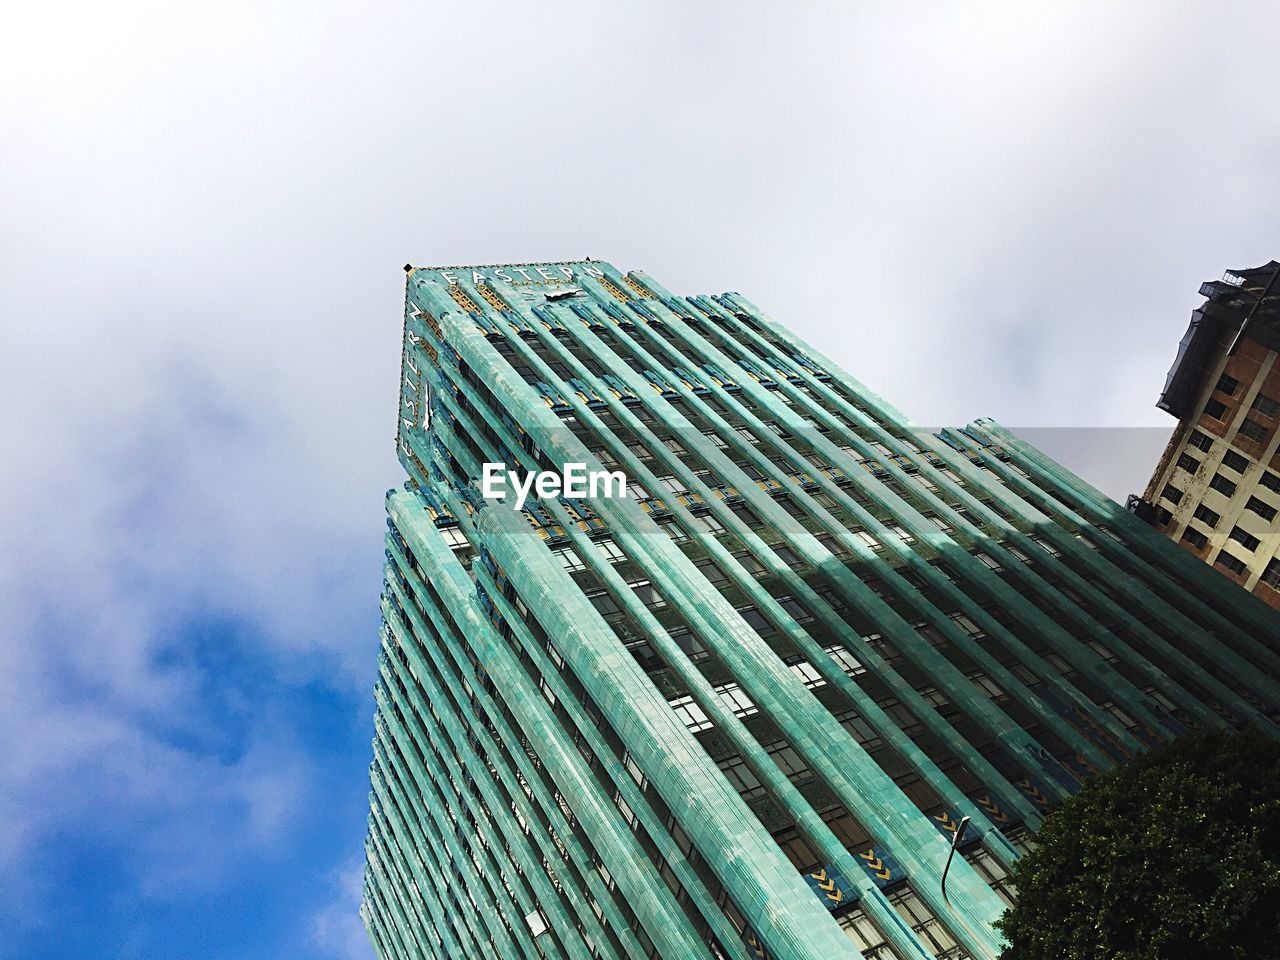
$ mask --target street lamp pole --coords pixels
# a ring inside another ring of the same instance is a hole
[[[944,902],[950,906],[946,888],[947,877],[957,848],[962,839],[970,820],[970,816],[964,816],[960,821],[952,838],[949,854],[941,879],[941,889]]]

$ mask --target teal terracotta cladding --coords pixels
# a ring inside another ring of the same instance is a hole
[[[931,436],[737,294],[676,298],[644,273],[623,274],[600,260],[407,270],[398,446],[408,482],[388,495],[387,558],[363,917],[379,957],[850,958],[995,958],[1001,945],[992,925],[1013,895],[1006,873],[1047,811],[1101,771],[1194,727],[1254,724],[1273,731],[1280,695],[1279,616],[997,424],[984,420]],[[628,497],[483,498],[485,463],[521,474],[578,465],[626,474]]]

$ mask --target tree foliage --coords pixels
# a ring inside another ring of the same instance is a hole
[[[1280,743],[1252,730],[1237,734],[1217,731],[1190,735],[1108,772],[1050,814],[1036,836],[1037,848],[1019,860],[1011,874],[1018,890],[1017,901],[997,925],[1008,942],[1003,960],[1280,960]]]

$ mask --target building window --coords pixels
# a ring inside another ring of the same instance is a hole
[[[852,853],[864,852],[872,843],[866,832],[843,805],[836,805],[821,813],[821,818],[845,848]]]
[[[906,883],[887,895],[892,906],[937,960],[968,960],[971,955],[960,946],[946,928]]]
[[[1213,442],[1211,437],[1198,430],[1192,430],[1187,442],[1188,446],[1194,447],[1202,451],[1207,452],[1211,449]]]
[[[554,708],[557,702],[557,697],[546,678],[539,678],[539,686],[540,690],[549,705]]]
[[[447,527],[439,530],[449,547],[455,550],[462,548],[469,547],[470,544],[464,532],[459,527]]]
[[[912,623],[912,626],[923,639],[936,649],[940,649],[950,643],[947,639],[935,626],[922,620],[917,622]]]
[[[1197,507],[1193,515],[1195,519],[1199,520],[1207,524],[1211,528],[1215,528],[1221,519],[1220,515],[1203,504]]]
[[[813,772],[796,752],[793,746],[784,740],[780,740],[766,746],[767,752],[784,775],[794,782],[810,777]]]
[[[841,644],[834,644],[825,648],[825,652],[847,673],[851,676],[857,676],[866,672],[866,667],[858,661],[850,651]]]
[[[640,822],[638,817],[626,802],[621,791],[615,791],[613,799],[615,804],[632,830],[636,830],[640,827]],[[607,874],[606,868],[601,864],[599,868],[603,874]],[[614,889],[611,875],[609,878],[609,889]]]
[[[815,618],[814,614],[799,600],[790,596],[784,596],[777,601],[788,614],[799,624],[811,623]]]
[[[1245,509],[1254,512],[1268,521],[1273,521],[1277,514],[1277,509],[1269,505],[1255,497],[1251,497],[1246,504]]]
[[[951,705],[950,701],[945,694],[940,691],[936,686],[928,685],[918,691],[925,702],[940,712],[945,711]]]
[[[868,635],[862,638],[870,648],[884,660],[886,665],[892,667],[902,662],[903,658],[893,645],[887,642],[879,632]]]
[[[725,528],[721,523],[709,514],[697,514],[692,517],[693,526],[702,532],[714,536],[718,536],[725,533]]]
[[[1227,408],[1225,404],[1215,399],[1211,399],[1207,403],[1204,409],[1205,415],[1213,419],[1220,421],[1224,420]]]
[[[1091,550],[1097,550],[1098,548],[1096,544],[1090,538],[1086,537],[1082,531],[1078,531],[1073,535],[1081,545]]]
[[[676,544],[685,543],[689,541],[689,537],[674,518],[670,517],[664,517],[657,520],[659,528],[664,533]]]
[[[1229,534],[1229,538],[1243,545],[1248,551],[1255,551],[1260,544],[1259,538],[1251,534],[1237,525]]]
[[[721,568],[711,558],[704,558],[696,561],[695,565],[707,580],[714,586],[718,587],[729,582],[729,578]]]
[[[850,549],[838,541],[831,534],[817,534],[815,538],[824,548],[837,558],[842,560],[847,559],[853,555]]]
[[[924,517],[942,532],[950,532],[953,528],[943,518],[935,514],[928,514]]]
[[[864,546],[872,550],[880,550],[883,546],[877,539],[868,532],[864,530],[851,531],[854,537],[862,542]]]
[[[733,554],[733,556],[752,578],[758,578],[767,571],[754,556],[748,552],[744,551]]]
[[[1066,678],[1071,679],[1078,675],[1075,669],[1058,655],[1054,653],[1046,653],[1043,658]]]
[[[1160,705],[1165,710],[1172,715],[1177,713],[1178,708],[1170,698],[1153,686],[1146,686],[1143,691]]]
[[[666,601],[648,579],[641,579],[627,583],[638,599],[650,610],[657,610],[667,606]]]
[[[1047,552],[1056,557],[1061,557],[1061,550],[1047,540],[1042,537],[1033,535],[1030,539]]]
[[[737,717],[742,718],[758,713],[758,708],[737,682],[731,682],[725,684],[717,685],[714,689],[724,703]]]
[[[883,745],[883,740],[863,717],[855,711],[848,711],[836,716],[837,720],[845,730],[851,734],[864,750],[869,752]]]
[[[1060,583],[1057,587],[1061,594],[1074,603],[1081,606],[1086,605],[1086,601],[1074,590]]]
[[[1201,532],[1191,527],[1187,527],[1181,537],[1181,541],[1189,544],[1197,549],[1202,549],[1206,546],[1208,541],[1206,536]]]
[[[1246,572],[1247,566],[1242,560],[1230,553],[1225,548],[1220,550],[1213,563],[1235,574],[1242,574]]]
[[[787,657],[787,665],[806,687],[813,691],[817,687],[826,685],[827,681],[813,664],[807,659]]]
[[[962,854],[965,860],[970,863],[991,889],[1008,905],[1012,905],[1017,890],[1008,879],[1008,873],[1001,864],[997,861],[981,846],[975,845]]]
[[[1251,440],[1258,442],[1266,442],[1269,432],[1268,428],[1255,420],[1246,417],[1239,428],[1239,434]]]
[[[790,828],[774,835],[775,841],[797,869],[806,872],[811,868],[817,865],[817,859],[812,851],[794,828]]]
[[[817,591],[819,598],[829,605],[832,609],[837,611],[846,609],[846,603],[836,592],[831,586],[820,586]]]
[[[709,656],[709,652],[701,642],[686,625],[670,628],[669,634],[686,656],[695,661]]]
[[[1220,391],[1230,396],[1234,396],[1239,386],[1239,381],[1231,376],[1223,374],[1215,386],[1215,390]]]
[[[610,594],[605,589],[597,589],[587,593],[586,598],[591,601],[601,615],[607,617],[620,613],[620,609]]]
[[[1270,419],[1275,418],[1280,411],[1280,402],[1260,392],[1253,401],[1252,408],[1257,411],[1263,416]]]
[[[789,496],[784,494],[776,497],[775,502],[789,515],[793,517],[804,517],[804,512],[797,502]]]
[[[1182,500],[1184,495],[1183,491],[1170,484],[1166,484],[1162,492],[1161,496],[1165,499],[1176,505]]]
[[[657,655],[648,641],[643,639],[627,639],[626,648],[646,672],[652,672],[666,668],[666,663]]]
[[[766,791],[764,787],[742,757],[737,753],[727,758],[719,761],[718,765],[729,781],[744,799],[750,800],[764,795]]]
[[[989,699],[996,700],[1006,697],[1005,691],[991,678],[983,672],[978,672],[973,674],[969,675],[969,680],[978,686]]]
[[[596,547],[610,563],[618,563],[627,559],[625,555],[612,538],[606,537],[594,542]]]
[[[1128,714],[1112,701],[1106,701],[1099,704],[1101,708],[1121,722],[1127,729],[1131,730],[1138,726],[1137,722]]]
[[[1243,474],[1249,465],[1249,460],[1242,455],[1234,451],[1229,450],[1224,453],[1222,465],[1238,473]]]
[[[686,695],[670,700],[669,705],[690,731],[694,733],[713,728],[713,724],[699,705],[693,701],[691,696]]]
[[[786,564],[794,569],[801,569],[806,565],[804,561],[789,548],[784,545],[778,544],[770,547],[778,557]]]
[[[776,631],[773,626],[755,606],[747,605],[736,609],[737,611],[755,631],[759,636],[764,637],[772,634]]]
[[[1200,461],[1186,453],[1181,453],[1178,458],[1176,464],[1177,467],[1191,474],[1195,474],[1201,464]]]
[[[922,474],[918,473],[912,473],[907,476],[907,479],[928,492],[936,491],[938,487]],[[1018,468],[1014,467],[1015,471]]]
[[[1112,663],[1116,661],[1116,655],[1099,641],[1091,639],[1086,641],[1087,645],[1097,653],[1105,662]]]
[[[855,906],[852,910],[846,911],[837,918],[837,922],[847,938],[852,941],[864,960],[903,960],[900,954],[893,949],[860,906]]]
[[[1212,478],[1209,484],[1211,488],[1229,497],[1233,496],[1237,489],[1237,484],[1224,476],[1220,472]]]
[[[554,554],[561,563],[566,572],[572,573],[586,569],[585,565],[575,550],[571,547],[567,546],[563,546],[555,549]]]
[[[1280,492],[1280,475],[1270,471],[1265,471],[1259,479],[1259,485],[1274,492]]]
[[[881,708],[908,737],[914,737],[923,727],[923,723],[916,718],[896,697],[891,697],[879,704]]]
[[[972,639],[978,640],[986,637],[985,631],[981,628],[965,614],[957,612],[949,614],[949,618],[967,634]]]
[[[1004,568],[993,558],[979,551],[975,551],[972,555],[985,566],[992,571],[998,573],[1003,572]]]
[[[1024,685],[1031,686],[1039,682],[1041,679],[1024,664],[1016,660],[1005,665]]]
[[[658,478],[659,487],[668,492],[678,495],[682,495],[688,493],[687,487],[673,476],[667,475]]]
[[[1273,588],[1280,589],[1280,556],[1271,560],[1262,575],[1261,580]]]

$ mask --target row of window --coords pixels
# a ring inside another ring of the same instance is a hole
[[[895,906],[938,957],[959,957],[965,955],[952,938],[907,889],[898,894]],[[716,687],[717,694],[737,716],[746,716],[756,711],[755,706],[737,684],[729,683]],[[808,770],[789,745],[774,745],[768,749],[775,762],[788,776],[802,775]],[[692,730],[705,729],[709,722],[705,715],[689,696],[672,700],[672,706]],[[825,682],[808,661],[799,660],[790,666],[808,686],[817,686]],[[731,762],[724,765],[734,771],[744,789],[753,790],[756,786],[740,772],[750,773],[741,762]],[[783,598],[783,605],[793,604],[797,609],[788,609],[797,619],[810,620],[813,615],[791,598]],[[842,665],[851,673],[864,671],[860,664],[845,651]],[[883,937],[873,936],[866,939],[866,946],[870,949],[883,942]],[[724,574],[713,564],[708,564],[715,575],[708,578],[717,583]],[[751,608],[741,612],[750,620],[760,615]],[[910,535],[901,529],[893,531],[907,542],[911,542]],[[754,626],[762,628],[767,626],[762,617]]]
[[[1226,450],[1221,461],[1222,466],[1239,474],[1243,474],[1249,468],[1250,462],[1247,458],[1233,450]],[[1192,475],[1198,472],[1202,462],[1184,451],[1179,455],[1176,466]]]
[[[1245,417],[1238,428],[1238,434],[1259,443],[1265,443],[1269,436],[1271,429],[1251,417]],[[1227,405],[1216,399],[1211,399],[1205,404],[1204,413],[1209,417],[1220,422],[1225,422],[1228,411]]]
[[[805,666],[809,666],[811,670],[812,668],[813,667],[809,665],[811,664],[805,664]],[[632,589],[635,589],[635,585],[632,585]],[[723,527],[721,527],[721,530],[723,530]],[[723,691],[719,691],[717,692],[721,692]],[[658,598],[659,600],[661,599],[659,598]]]
[[[1260,544],[1261,540],[1238,525],[1231,530],[1228,536],[1245,546],[1247,550],[1254,551]],[[1211,528],[1216,528],[1221,519],[1220,514],[1202,504],[1196,508],[1192,518],[1205,523]],[[1276,516],[1276,510],[1252,497],[1245,508],[1258,513],[1269,520]]]
[[[1280,411],[1280,402],[1259,391],[1251,405],[1252,409],[1259,411],[1264,417],[1275,418]],[[1240,385],[1239,380],[1224,373],[1216,384],[1215,389],[1228,395],[1234,397]]]
[[[583,704],[589,717],[598,718],[599,712],[586,692],[571,674],[564,671],[564,661],[549,638],[546,638],[545,633],[531,613],[519,600],[511,589],[504,592],[514,603],[518,612],[523,616],[528,627],[546,648],[554,666],[562,672],[573,693],[576,687],[576,695]],[[656,862],[664,879],[675,894],[679,903],[688,909],[688,894],[673,875],[667,862],[658,855],[640,827],[639,820],[622,798],[620,793],[615,790],[615,801],[627,820],[638,833],[651,857],[658,856]],[[683,835],[668,815],[668,826],[689,859],[702,874],[703,871],[691,846],[687,842],[687,838],[681,839]],[[643,791],[647,786],[641,773],[628,753],[623,752],[622,763]],[[737,927],[741,928],[740,917],[733,905],[726,900],[721,890],[721,895],[717,897],[717,901]],[[549,703],[557,710],[557,715],[561,716],[563,707],[559,706],[557,699],[547,683],[545,677],[540,677],[539,682]],[[518,651],[522,662],[528,670],[535,671],[536,667],[527,655],[527,651],[521,646]],[[594,860],[601,875],[606,878],[608,889],[613,889],[612,882],[598,856],[594,856]],[[556,794],[565,816],[569,818],[571,828],[577,823],[565,801]],[[648,943],[648,939],[633,918],[629,917],[629,924],[643,943]],[[426,589],[439,608],[440,600],[429,581],[424,581]],[[455,630],[457,629],[446,609],[442,609],[441,613]],[[611,731],[606,726],[601,728],[607,738],[613,739]],[[562,722],[568,726],[574,722],[566,716],[562,716]],[[530,754],[537,768],[541,770],[541,765],[536,756]],[[660,802],[651,797],[650,802],[654,804],[656,811],[660,806]],[[593,902],[593,908],[603,923],[604,919]],[[496,693],[491,686],[486,685],[486,689],[496,698]],[[591,762],[594,769],[595,763],[588,755],[584,745],[584,754]],[[553,838],[559,847],[562,842],[553,833]],[[506,714],[506,708],[499,698],[498,703]],[[514,720],[507,714],[508,722],[514,726]],[[510,636],[510,628],[506,627],[506,635]],[[714,895],[712,888],[708,887],[709,894]],[[709,930],[704,929],[705,935],[710,936]],[[473,702],[473,709],[480,710]],[[464,681],[464,693],[468,685]],[[574,730],[576,740],[579,734]],[[470,656],[470,648],[465,648]],[[485,719],[481,710],[481,720]],[[415,598],[415,603],[421,602]],[[562,851],[566,857],[567,852]],[[706,927],[705,922],[701,926]]]
[[[1214,443],[1213,438],[1199,430],[1193,429],[1188,436],[1187,445],[1206,453],[1210,452]],[[1222,464],[1238,473],[1244,473],[1250,461],[1235,451],[1228,450],[1224,455]],[[1275,492],[1280,492],[1280,474],[1266,469],[1258,480],[1260,485]],[[1192,473],[1196,472],[1200,462],[1190,455],[1182,454],[1188,458],[1185,462],[1180,455],[1178,466]]]
[[[1247,571],[1247,563],[1224,547],[1213,560],[1215,564],[1237,575],[1244,575]],[[1280,589],[1280,556],[1270,560],[1259,581],[1275,589]],[[1251,551],[1255,550],[1258,542],[1256,538],[1244,533],[1244,540],[1234,536],[1238,529],[1233,532],[1232,538],[1238,540],[1246,549]],[[1203,547],[1205,540],[1201,535],[1199,546]]]
[[[1234,487],[1233,482],[1225,478],[1219,483],[1219,489],[1230,489],[1234,494]],[[1226,468],[1239,467],[1240,461],[1233,457],[1229,457],[1226,461]],[[1273,474],[1264,478],[1267,485],[1272,485],[1266,481],[1274,482],[1278,480]],[[1261,408],[1266,408],[1266,398],[1263,398],[1261,402],[1256,405]],[[1265,516],[1266,508],[1266,504],[1263,504],[1262,511],[1256,511]],[[1211,441],[1206,439],[1206,443],[1211,446]],[[1244,435],[1249,435],[1248,429]]]
[[[418,723],[424,723],[419,711],[418,697],[410,697],[401,671],[397,671],[392,676],[411,711],[418,716]],[[569,865],[569,856],[563,840],[555,831],[549,822],[543,825],[550,838],[554,843],[564,863]],[[424,581],[426,589],[440,612],[456,635],[457,628],[446,608],[440,607],[440,599],[429,581]],[[589,897],[589,901],[593,911],[604,926],[605,930],[617,949],[617,941],[612,939],[613,935],[609,928],[603,912],[594,899]],[[568,820],[569,828],[574,829],[576,825],[576,819],[559,793],[554,793],[562,811]],[[530,835],[532,827],[519,812],[518,806],[513,801],[511,809],[525,834]],[[465,808],[454,804],[447,804],[446,813],[456,824],[459,813],[469,816]],[[490,685],[486,685],[486,689],[494,698],[509,723],[514,722],[507,709]],[[471,705],[472,710],[476,711],[481,724],[493,731],[493,725],[485,716],[482,709],[473,701]],[[487,843],[478,833],[473,823],[472,828],[465,833],[476,837],[476,841],[488,852],[489,848]],[[549,866],[544,860],[544,865],[552,879],[553,884],[558,890],[561,886]],[[591,943],[591,937],[585,930],[580,921],[577,929],[587,942]],[[450,779],[450,784],[456,797],[461,800],[462,796],[457,783]],[[482,802],[473,782],[469,791],[478,802]],[[578,839],[590,850],[590,841],[580,834]],[[443,677],[437,677],[447,690],[451,688],[448,680]],[[441,704],[431,703],[430,708],[432,715],[436,716],[437,706],[444,706]],[[517,872],[523,872],[524,868],[523,864],[517,860],[514,865]],[[392,741],[392,747],[398,751],[404,746],[399,741]],[[403,651],[400,650],[402,665],[411,673],[408,663],[403,658]],[[413,628],[411,624],[405,624],[414,635],[418,637],[418,631]],[[462,686],[464,693],[471,689],[464,679]],[[526,786],[525,791],[531,801],[533,796],[530,788]],[[422,610],[421,600],[415,596],[414,603]],[[592,851],[593,862],[599,862],[599,856]],[[455,747],[454,754],[455,761],[461,762]],[[417,744],[411,741],[408,745],[415,749],[419,749]],[[540,771],[542,766],[535,759],[536,768]],[[464,647],[469,656],[473,656],[469,647]],[[472,899],[474,909],[480,909]],[[458,705],[454,703],[454,710],[458,712]],[[440,786],[433,778],[433,782],[440,790]],[[472,851],[472,858],[476,860],[476,853]],[[554,704],[554,697],[549,697],[550,701]],[[634,926],[634,917],[630,917],[631,922]],[[398,706],[395,711],[399,714]],[[478,862],[476,869],[480,869]]]
[[[1214,560],[1214,564],[1232,573],[1239,575],[1245,574],[1247,570],[1247,564],[1224,547],[1218,553]]]
[[[1220,472],[1215,474],[1208,484],[1209,488],[1218,492],[1229,498],[1235,495],[1238,489],[1238,484]],[[1164,487],[1161,492],[1161,497],[1176,505],[1180,503],[1185,495],[1185,491],[1170,481]],[[1184,467],[1181,458],[1177,466]]]

